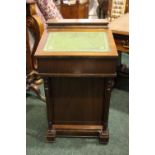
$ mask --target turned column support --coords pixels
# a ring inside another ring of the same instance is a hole
[[[108,123],[109,110],[110,102],[111,91],[114,84],[114,79],[112,78],[105,78],[104,81],[104,92],[103,99],[104,97],[103,112],[102,120],[103,122],[103,128],[99,134],[99,139],[100,143],[106,143],[104,144],[108,143],[109,139]]]
[[[50,100],[50,94],[51,92],[49,87],[51,82],[51,79],[49,78],[44,78],[44,86],[46,99],[47,111],[48,128],[47,132],[46,137],[47,142],[54,142],[56,137],[56,132],[53,128],[53,121],[52,123],[53,117],[53,104]]]

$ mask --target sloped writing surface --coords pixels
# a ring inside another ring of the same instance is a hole
[[[43,51],[48,52],[86,52],[106,52],[110,51],[109,49],[108,40],[106,32],[49,32],[47,40],[43,49]]]

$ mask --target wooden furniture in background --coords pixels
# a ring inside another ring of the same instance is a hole
[[[129,13],[129,0],[126,0],[126,4],[125,13]]]
[[[98,0],[99,7],[97,8],[99,8],[98,17],[101,18],[107,18],[111,21],[119,17],[125,13],[129,12],[129,0]]]
[[[98,0],[98,9],[99,7],[98,13],[98,17],[101,18],[107,18],[109,14],[108,12],[109,10],[109,0]]]
[[[125,15],[126,9],[127,0],[112,0],[109,7],[110,9],[109,13],[110,21],[112,21],[117,18],[123,15],[124,13]]]
[[[63,0],[59,0],[61,1],[60,5],[59,9],[60,7],[60,11],[63,17],[63,18],[68,19],[72,19],[70,18],[74,19],[79,18],[77,19],[82,18],[88,18],[89,5],[89,1],[87,0],[74,0],[74,3],[68,4],[66,4]],[[71,2],[73,1],[68,1]]]
[[[116,19],[109,24],[110,29],[112,30],[115,41],[117,47],[117,51],[118,49],[120,59],[119,64],[118,73],[122,74],[123,75],[128,76],[129,72],[129,70],[122,64],[121,63],[121,53],[125,53],[129,54],[129,13],[127,13],[122,16]]]
[[[108,126],[108,118],[109,112],[110,96],[113,84],[113,80],[116,75],[117,58],[118,56],[111,30],[107,28],[107,22],[104,20],[70,20],[50,20],[48,23],[48,30],[44,32],[36,52],[35,55],[38,61],[38,71],[41,76],[44,77],[45,95],[46,93],[47,112],[48,128],[46,136],[48,142],[53,142],[57,136],[95,137],[99,137],[100,143],[107,143],[109,139]],[[61,40],[61,39],[65,41],[65,46]],[[81,39],[83,44],[80,43]],[[98,44],[96,48],[94,47]]]
[[[42,96],[39,88],[43,81],[38,74],[36,70],[37,69],[37,65],[35,60],[34,55],[35,52],[41,37],[44,29],[43,24],[40,18],[36,13],[35,6],[36,5],[35,2],[33,3],[26,3],[26,90],[28,91],[32,90],[38,97],[44,101],[45,101],[45,97]],[[30,32],[32,36],[33,34],[34,43],[31,48],[30,45]]]

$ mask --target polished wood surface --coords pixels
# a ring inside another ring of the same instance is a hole
[[[30,48],[29,39],[28,30],[26,27],[26,65],[27,63],[26,68],[26,74],[28,74],[32,72],[33,68],[33,66],[31,56]]]
[[[48,128],[46,136],[48,142],[53,142],[57,136],[75,136],[77,137],[94,136],[99,138],[100,143],[107,143],[109,139],[108,126],[108,118],[109,112],[110,96],[113,84],[113,80],[116,75],[117,58],[118,56],[112,33],[109,29],[95,25],[93,28],[91,23],[89,27],[88,20],[86,25],[83,24],[83,28],[79,27],[80,23],[76,25],[74,22],[74,28],[72,24],[65,25],[65,28],[62,27],[63,23],[59,23],[57,29],[54,24],[52,29],[52,23],[49,29],[43,35],[36,52],[35,55],[38,61],[38,73],[44,77],[44,83],[46,98],[47,108],[47,112]],[[46,39],[49,32],[54,32],[56,31],[69,31],[67,32],[74,31],[78,32],[81,31],[85,32],[96,31],[105,32],[107,33],[110,49],[109,53],[105,54],[97,53],[98,52],[84,54],[84,52],[77,52],[73,54],[73,52],[56,52],[54,55],[54,52],[47,52],[43,51],[44,44],[46,43]]]
[[[123,15],[111,22],[110,21],[109,27],[112,31],[115,35],[116,34],[129,35],[129,13],[127,13]]]
[[[79,76],[77,77],[84,76],[88,77],[97,76],[101,76],[99,77],[108,76],[114,76],[115,74],[115,67],[117,63],[116,58],[117,57],[111,58],[87,58],[80,58],[82,57],[76,58],[69,57],[67,58],[52,58],[50,59],[46,58],[42,58],[38,59],[38,66],[39,66],[38,70],[40,74],[41,75],[43,76],[48,74],[50,76],[70,76],[74,77]],[[51,66],[53,67],[48,67]],[[107,67],[108,65],[108,69]]]
[[[117,19],[116,19],[109,24],[110,29],[112,30],[115,41],[119,55],[120,58],[118,64],[118,72],[117,70],[118,75],[125,77],[128,77],[129,75],[129,69],[123,64],[121,64],[121,53],[124,53],[129,54],[129,13],[127,13],[123,15]]]
[[[36,70],[37,66],[36,67],[36,62],[34,56],[35,51],[37,47],[43,32],[44,28],[43,29],[43,24],[40,18],[36,13],[36,2],[31,2],[33,3],[26,3],[26,90],[29,91],[33,91],[41,100],[45,101],[45,97],[41,95],[41,93],[40,88],[39,88],[43,81],[39,75],[38,74]],[[31,33],[33,37],[34,34],[34,43],[32,47],[30,49],[30,39],[29,34]]]
[[[58,19],[60,20],[56,19],[49,19],[47,22],[48,26],[58,26],[56,27],[61,26],[65,26],[66,24],[68,28],[68,26],[71,27],[71,25],[74,26],[78,27],[80,26],[84,26],[85,28],[89,28],[90,26],[91,29],[91,26],[107,26],[108,22],[108,20],[106,19]],[[88,25],[89,27],[85,27]]]
[[[85,2],[80,3],[79,0],[76,0],[75,4],[66,4],[62,1],[64,0],[61,0],[60,9],[61,15],[62,13],[63,18],[67,19],[71,19],[72,17],[72,19],[79,18],[88,18],[89,2],[88,0],[83,1]]]
[[[37,68],[36,63],[34,56],[34,54],[38,45],[39,42],[43,33],[44,29],[43,23],[40,18],[36,13],[36,6],[35,8],[36,3],[34,3],[28,4],[27,2],[26,6],[27,10],[26,8],[27,13],[26,20],[26,26],[29,31],[31,31],[32,34],[34,38],[34,44],[32,48],[31,55],[32,62],[33,66],[33,69],[36,69]]]
[[[124,52],[128,53],[129,51],[129,13],[127,13],[123,15],[117,19],[116,19],[109,24],[109,28],[112,30],[114,37],[117,47],[118,51],[123,52]]]

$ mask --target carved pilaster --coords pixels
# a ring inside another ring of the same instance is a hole
[[[48,126],[48,130],[47,133],[46,138],[48,142],[52,142],[55,141],[56,133],[55,129],[54,131],[52,124],[53,125],[52,121],[53,117],[52,111],[53,111],[52,101],[51,103],[50,99],[50,87],[49,89],[50,83],[50,78],[44,78],[44,88],[46,97],[47,111]]]
[[[103,102],[104,102],[103,105],[103,119],[102,117],[103,125],[103,129],[100,131],[99,136],[99,142],[105,144],[107,144],[109,140],[109,136],[108,125],[108,121],[109,109],[110,101],[111,91],[114,83],[114,79],[112,78],[104,78],[104,83],[103,88],[104,86]]]
[[[105,78],[104,81],[104,102],[103,106],[104,104],[103,109],[103,128],[105,131],[108,127],[108,119],[109,111],[110,101],[111,91],[114,83],[114,79],[112,78]]]
[[[49,78],[44,78],[44,87],[46,99],[47,108],[47,112],[48,124],[48,128],[51,129],[52,127],[52,114],[50,108],[51,110],[50,96],[49,82]]]

